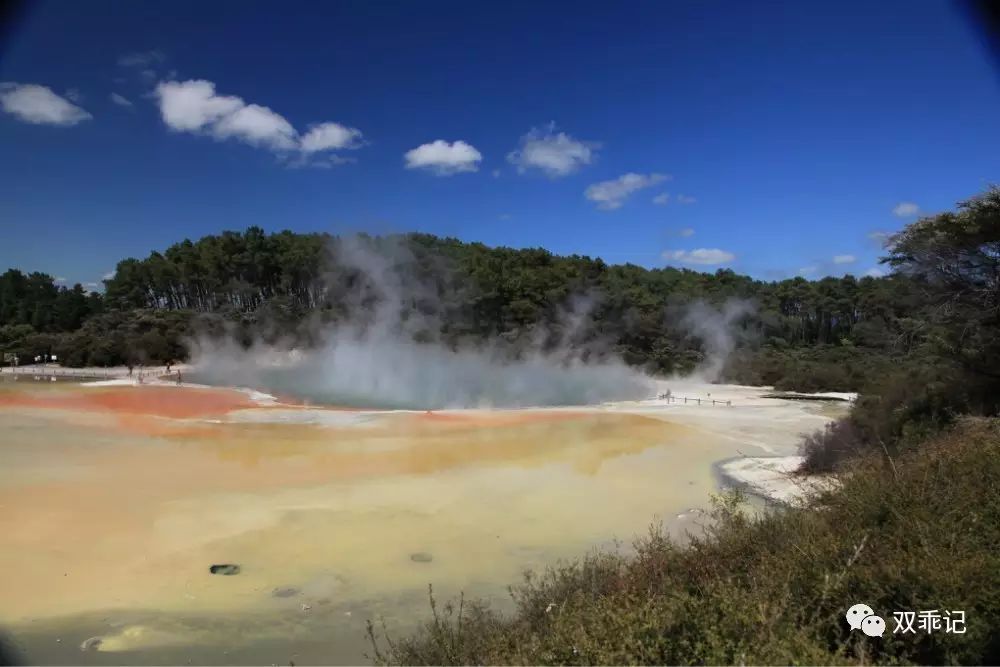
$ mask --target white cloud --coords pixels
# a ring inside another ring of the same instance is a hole
[[[663,257],[668,260],[678,262],[683,264],[700,265],[718,265],[731,262],[735,259],[735,255],[730,252],[715,248],[701,248],[689,251],[682,250],[672,251],[667,251],[663,253]]]
[[[66,282],[66,278],[64,277],[56,277],[54,282],[57,284],[61,284]]]
[[[48,87],[35,84],[22,84],[6,82],[0,84],[0,108],[23,121],[34,124],[45,124],[63,126],[71,126],[92,118],[91,114],[55,93]]]
[[[110,95],[110,99],[116,104],[120,106],[127,107],[132,107],[133,103],[129,100],[123,96],[117,93],[112,92]]]
[[[92,291],[96,291],[101,287],[95,282],[86,282],[83,286],[88,289]]]
[[[880,244],[884,244],[892,234],[890,232],[882,231],[873,231],[867,235],[869,239],[876,242]]]
[[[913,202],[904,201],[897,204],[892,210],[893,215],[902,218],[911,217],[917,215],[920,210],[918,205]]]
[[[819,267],[815,265],[809,265],[799,269],[798,273],[803,276],[808,276],[816,274],[819,270]]]
[[[678,194],[676,198],[676,202],[683,204],[692,204],[697,201],[694,197],[688,196],[682,194]]]
[[[874,267],[866,271],[864,275],[867,276],[876,278],[885,276],[887,273],[885,270],[879,267]]]
[[[501,176],[501,172],[500,169],[494,169],[492,172],[492,176],[495,178],[499,178]]]
[[[511,215],[507,213],[503,213],[498,216],[499,221],[500,220],[510,220],[512,216]]]
[[[117,271],[113,270],[104,274],[102,277],[103,280],[110,280],[114,278],[116,274],[116,272]]]
[[[850,264],[856,262],[856,256],[848,254],[844,254],[842,255],[837,255],[833,256],[832,261],[835,265]]]
[[[158,83],[155,93],[164,123],[173,131],[206,134],[218,140],[234,139],[253,146],[267,148],[279,154],[290,167],[310,166],[329,167],[351,160],[335,155],[322,153],[335,150],[359,148],[363,144],[359,130],[331,122],[313,125],[305,135],[301,135],[285,117],[265,106],[246,103],[241,97],[217,95],[215,84],[206,80],[189,80],[184,82],[168,81]]]
[[[662,193],[653,197],[652,202],[657,205],[666,205],[668,202],[670,197],[669,193]]]
[[[360,146],[362,133],[358,129],[349,127],[333,122],[327,122],[311,126],[308,132],[301,139],[301,149],[307,153],[329,150],[352,149]]]
[[[170,81],[161,83],[156,87],[155,94],[159,101],[161,115],[167,126],[176,131],[195,132],[227,115],[235,112],[244,106],[243,100],[237,97],[216,95],[214,83],[204,80],[189,80],[184,82]]]
[[[667,175],[655,173],[646,175],[629,172],[616,179],[592,184],[586,189],[584,194],[587,199],[596,203],[601,210],[613,210],[621,207],[627,198],[637,191],[654,185],[671,178]]]
[[[565,176],[576,171],[582,166],[592,163],[600,146],[600,143],[579,141],[563,132],[556,133],[554,123],[544,130],[533,129],[521,138],[519,148],[508,154],[507,160],[518,168],[519,174],[531,169],[539,169],[552,178]]]
[[[424,144],[405,153],[404,157],[406,169],[427,169],[439,175],[450,175],[463,172],[474,172],[478,170],[478,165],[482,158],[481,153],[471,145],[463,141],[459,140],[450,143],[443,140],[436,141]]]
[[[298,147],[297,131],[286,119],[269,108],[254,104],[248,104],[221,118],[211,127],[211,135],[220,140],[234,138],[254,146],[262,146],[278,151],[287,151]]]
[[[678,236],[685,237],[685,238],[693,236],[695,233],[695,229],[688,227],[687,228],[683,228],[678,231]]]
[[[65,91],[64,96],[69,100],[74,103],[79,104],[83,98],[82,93],[78,90],[80,89],[72,88]]]

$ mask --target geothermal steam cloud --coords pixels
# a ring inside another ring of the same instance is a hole
[[[342,269],[352,269],[365,279],[358,281],[348,321],[313,333],[322,344],[310,350],[290,350],[258,343],[246,349],[238,345],[202,339],[193,344],[192,356],[199,378],[212,383],[259,387],[275,392],[306,397],[324,403],[370,407],[392,407],[421,409],[455,407],[509,407],[586,404],[613,400],[645,398],[652,393],[650,379],[618,361],[583,361],[573,344],[586,313],[586,306],[578,299],[567,305],[561,346],[546,353],[535,351],[511,360],[508,350],[498,343],[473,350],[455,350],[439,342],[414,342],[414,334],[438,330],[437,325],[410,305],[435,299],[436,295],[415,278],[416,261],[401,242],[376,249],[371,240],[352,238],[343,240],[335,252],[334,262]]]
[[[512,355],[509,346],[500,341],[470,349],[456,350],[432,338],[441,326],[430,313],[440,312],[436,291],[418,280],[418,263],[404,243],[382,240],[376,249],[374,240],[358,237],[343,239],[334,251],[334,266],[354,274],[346,322],[314,331],[312,338],[322,343],[305,351],[256,343],[249,348],[205,339],[194,342],[192,354],[199,377],[210,383],[257,387],[324,403],[365,407],[390,407],[415,409],[573,405],[646,398],[655,392],[652,379],[616,359],[584,358],[578,343],[588,323],[590,300],[580,296],[570,300],[563,310],[558,346],[541,346],[542,332],[531,352]],[[695,374],[702,380],[715,381],[735,344],[732,334],[733,324],[752,310],[746,302],[732,300],[717,309],[700,302],[687,307],[678,317],[682,326],[702,340],[707,360]],[[344,275],[330,281],[331,289],[344,289]],[[432,342],[414,342],[417,335]],[[433,307],[415,308],[418,303]]]

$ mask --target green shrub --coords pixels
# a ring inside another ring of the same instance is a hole
[[[527,579],[513,590],[516,609],[511,615],[501,615],[481,603],[448,604],[415,636],[394,640],[369,625],[374,661],[381,664],[551,664],[707,664],[800,663],[823,664],[994,664],[1000,661],[1000,517],[1000,420],[964,420],[953,430],[895,460],[873,455],[858,459],[842,473],[842,487],[816,498],[809,507],[746,516],[731,496],[722,500],[708,529],[684,547],[674,543],[656,527],[636,543],[634,555],[599,552]],[[932,610],[965,610],[967,633],[893,635],[892,611]],[[881,640],[850,632],[843,614],[855,602],[865,602],[887,619],[887,633]]]

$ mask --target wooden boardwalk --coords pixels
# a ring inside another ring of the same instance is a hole
[[[127,368],[120,367],[102,368],[65,368],[55,364],[33,364],[21,366],[0,368],[0,378],[7,376],[30,377],[42,379],[69,379],[92,380],[119,379],[131,379],[138,380],[165,377],[175,377],[176,371],[172,370],[168,375],[163,366],[149,367],[135,367],[130,375]]]
[[[665,400],[669,403],[676,403],[704,405],[716,405],[732,407],[732,400],[719,400],[707,398],[678,396],[664,393],[658,396],[658,400]]]

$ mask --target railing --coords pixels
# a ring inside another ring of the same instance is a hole
[[[57,377],[99,379],[106,379],[123,377],[120,372],[109,369],[82,369],[64,368],[56,366],[47,367],[43,366],[17,366],[0,368],[0,376],[7,375]]]
[[[728,407],[732,406],[732,400],[719,400],[707,398],[678,396],[664,393],[658,396],[658,400],[665,400],[669,403],[678,403],[682,401],[685,404],[691,403],[699,405],[705,404],[718,405],[723,405]]]
[[[31,376],[37,379],[77,378],[98,380],[103,379],[131,379],[142,385],[144,380],[157,379],[179,379],[180,369],[174,369],[167,373],[163,367],[154,367],[134,368],[131,372],[126,368],[119,367],[105,368],[66,368],[55,365],[32,364],[24,366],[0,367],[0,379],[6,375],[19,376]]]

